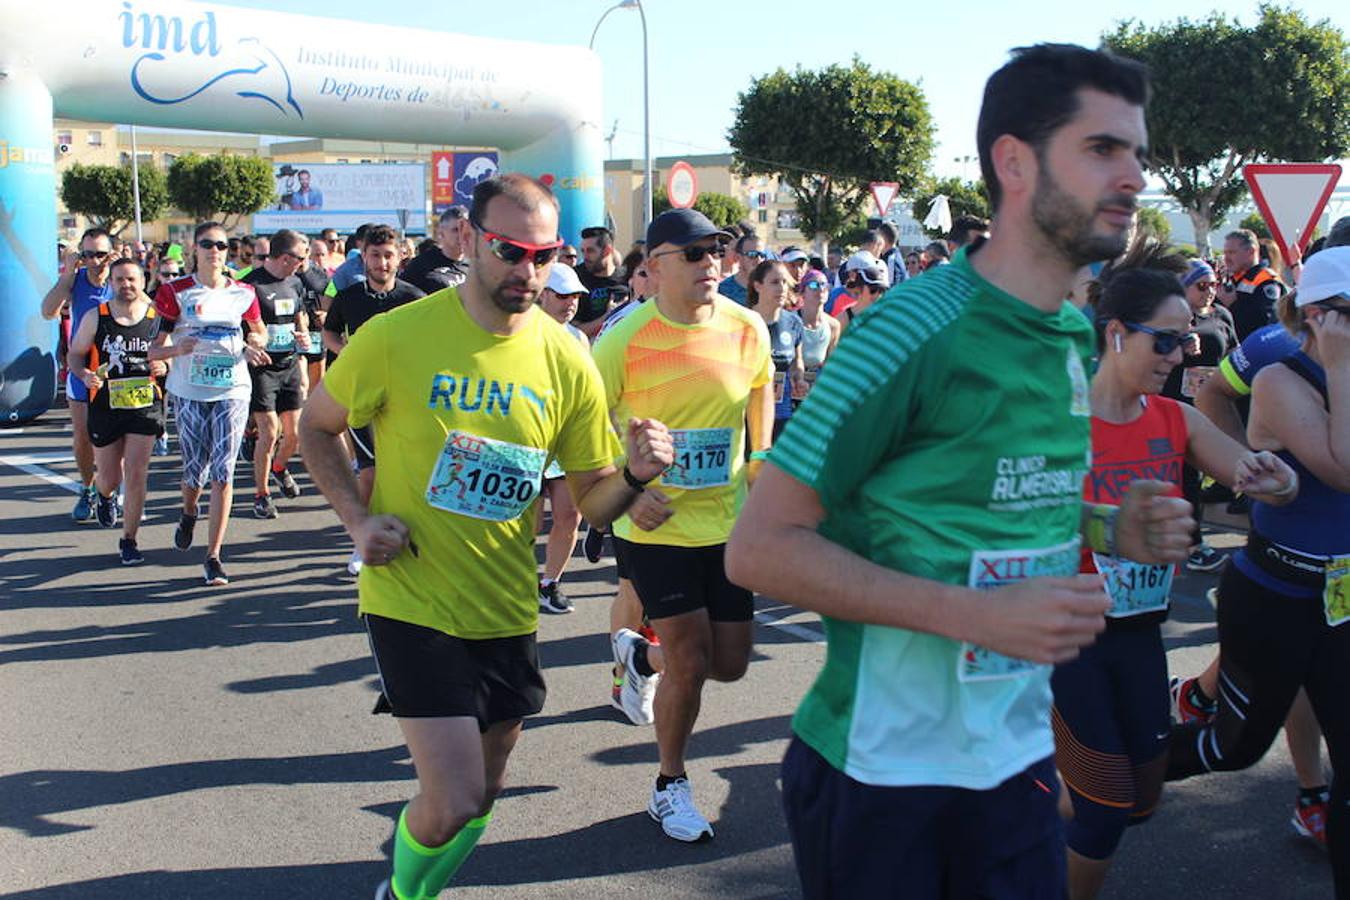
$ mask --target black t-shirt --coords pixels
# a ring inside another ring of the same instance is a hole
[[[1196,355],[1185,354],[1181,363],[1172,371],[1162,391],[1163,396],[1193,404],[1195,395],[1204,380],[1216,376],[1219,363],[1238,343],[1234,322],[1228,309],[1215,303],[1207,313],[1194,315],[1191,329],[1200,338],[1200,353]]]
[[[612,299],[616,299],[617,288],[626,288],[626,279],[622,270],[617,268],[613,275],[608,276],[592,273],[583,264],[574,268],[580,280],[590,293],[588,297],[579,303],[577,312],[573,320],[574,324],[590,322],[606,314]]]
[[[241,281],[254,286],[258,299],[263,324],[268,327],[268,338],[267,352],[273,361],[270,368],[283,369],[293,364],[295,356],[294,328],[296,315],[302,311],[302,303],[306,288],[300,278],[294,275],[281,278],[274,276],[260,265],[248,273]]]
[[[327,290],[330,282],[330,277],[324,269],[315,265],[311,264],[297,274],[304,288],[302,300],[306,312],[313,316],[314,312],[321,309],[322,298]],[[311,327],[315,326],[312,320]]]
[[[390,292],[380,293],[370,290],[367,282],[358,282],[338,292],[332,301],[324,326],[324,330],[350,338],[371,317],[427,295],[419,288],[401,279],[397,279]]]
[[[464,282],[467,267],[465,263],[449,258],[437,245],[411,259],[400,276],[402,280],[411,284],[428,294],[449,287],[455,287]]]

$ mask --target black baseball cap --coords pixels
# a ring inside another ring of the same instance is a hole
[[[733,235],[729,232],[719,228],[702,213],[691,208],[668,210],[655,217],[648,227],[646,234],[646,247],[649,252],[662,244],[669,243],[679,246],[687,246],[702,238],[717,236],[731,241]]]

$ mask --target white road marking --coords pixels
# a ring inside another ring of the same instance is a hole
[[[47,469],[42,464],[73,462],[74,458],[70,452],[52,451],[26,454],[4,455],[0,456],[0,465],[7,465],[18,469],[43,481],[74,493],[79,493],[82,487],[79,482],[59,473]]]
[[[755,612],[755,619],[765,626],[777,628],[806,642],[823,643],[825,639],[823,633],[817,629],[794,623],[770,616],[762,612]]]

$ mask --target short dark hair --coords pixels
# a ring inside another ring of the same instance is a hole
[[[635,248],[628,253],[624,258],[622,262],[622,268],[625,274],[625,279],[631,279],[632,275],[638,268],[642,266],[645,260],[645,256],[644,251],[640,248]]]
[[[873,243],[881,239],[879,232],[875,229],[867,229],[863,234],[860,243],[861,246],[865,246]]]
[[[892,244],[896,243],[898,239],[898,232],[894,224],[888,221],[883,221],[878,225],[876,230],[880,233],[885,240]]]
[[[521,209],[532,210],[539,206],[541,199],[546,200],[556,211],[560,209],[558,201],[550,187],[538,179],[519,173],[504,173],[481,181],[474,187],[469,213],[469,222],[481,225],[490,201],[500,196],[510,200]]]
[[[1232,240],[1239,241],[1245,246],[1251,249],[1259,249],[1259,239],[1255,232],[1249,229],[1241,228],[1225,234],[1225,241]]]
[[[992,144],[1003,135],[1011,135],[1033,146],[1039,155],[1054,132],[1069,122],[1079,109],[1079,90],[1089,88],[1122,98],[1133,105],[1146,106],[1149,96],[1148,70],[1142,63],[1106,52],[1074,45],[1044,43],[1012,50],[1012,59],[992,75],[986,83],[977,128],[977,142],[981,171],[994,210],[1001,204],[1001,188],[992,161]]]
[[[275,259],[294,252],[295,248],[309,241],[304,235],[291,229],[280,229],[269,237],[269,257]]]
[[[353,243],[362,243],[366,241],[367,235],[372,228],[376,227],[376,223],[362,223],[355,231],[351,239]]]
[[[945,241],[940,240],[930,242],[924,249],[932,256],[945,260],[950,260],[950,252]]]
[[[94,238],[92,239],[103,238],[108,240],[111,245],[113,236],[105,229],[100,227],[92,227],[85,230],[81,236],[80,243],[87,239]]]
[[[1094,322],[1097,332],[1099,353],[1105,349],[1105,326],[1113,319],[1128,322],[1139,323],[1151,318],[1166,298],[1175,295],[1185,297],[1180,279],[1190,268],[1189,260],[1170,246],[1141,233],[1122,256],[1108,263],[1087,287],[1087,301],[1094,311]]]
[[[989,224],[986,220],[970,215],[963,215],[956,218],[949,232],[947,239],[959,247],[966,246],[972,242],[974,234],[985,233],[989,228]]]
[[[241,240],[237,237],[228,237],[227,242],[230,250],[237,251],[241,245]]]
[[[143,280],[146,278],[146,272],[144,267],[138,260],[133,257],[118,257],[110,264],[109,271],[110,276],[117,268],[128,265],[136,267],[141,273]]]
[[[301,169],[296,172],[297,177],[300,175],[311,175],[308,169]]]
[[[607,227],[601,226],[592,226],[581,229],[580,236],[583,239],[592,239],[596,242],[596,246],[601,249],[606,249],[613,245],[613,235]]]
[[[749,241],[759,239],[759,235],[753,231],[744,231],[736,238],[735,245],[735,249],[738,255],[741,253],[745,245]]]
[[[441,214],[438,220],[438,225],[445,225],[451,222],[462,220],[467,218],[469,213],[468,208],[463,205],[457,204],[446,208]]]
[[[199,224],[194,228],[193,237],[194,242],[200,239],[203,234],[209,231],[215,230],[226,231],[225,227],[220,222],[214,221],[207,221]]]
[[[399,240],[397,233],[391,226],[379,224],[372,224],[367,229],[363,238],[364,246],[392,244],[397,244]]]

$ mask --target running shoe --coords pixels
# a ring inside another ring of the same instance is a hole
[[[583,544],[584,554],[589,562],[598,563],[603,553],[603,545],[606,532],[594,526],[589,526]]]
[[[712,827],[698,811],[693,800],[691,787],[687,779],[679,778],[669,783],[664,790],[653,789],[648,808],[649,817],[660,824],[666,836],[684,842],[698,842],[712,839],[714,835]]]
[[[539,608],[541,612],[558,615],[571,613],[575,610],[572,603],[561,590],[557,581],[546,586],[541,583],[538,590]]]
[[[1207,544],[1202,542],[1189,556],[1186,565],[1187,570],[1195,572],[1213,572],[1222,566],[1225,560],[1225,556]]]
[[[275,505],[271,499],[270,495],[262,494],[264,495],[256,495],[253,505],[254,516],[261,519],[275,519],[279,516]]]
[[[660,639],[648,622],[644,620],[637,631],[639,635],[645,639],[650,644],[660,646]]]
[[[1205,592],[1206,599],[1212,609],[1217,609],[1218,602],[1219,598],[1217,585],[1216,587],[1211,587]]]
[[[174,543],[176,548],[180,550],[188,550],[192,543],[197,516],[182,513],[174,535]]]
[[[386,878],[377,888],[374,900],[398,900],[392,888],[390,880]]]
[[[218,558],[214,557],[208,557],[204,564],[204,572],[205,584],[211,586],[223,586],[229,584],[229,579]]]
[[[97,521],[101,526],[110,528],[116,526],[118,519],[118,504],[116,495],[106,497],[96,492],[95,496]]]
[[[354,550],[351,555],[346,565],[347,574],[358,577],[363,567],[363,560],[359,552]]]
[[[651,725],[654,720],[653,704],[659,675],[644,676],[638,672],[635,666],[635,652],[644,640],[636,631],[622,627],[614,634],[612,641],[615,658],[624,669],[623,682],[620,693],[620,708],[634,725]]]
[[[1172,677],[1169,682],[1169,689],[1171,697],[1171,712],[1173,720],[1179,724],[1186,724],[1191,722],[1208,723],[1213,717],[1216,711],[1216,704],[1212,703],[1207,707],[1201,707],[1194,704],[1189,698],[1192,685],[1196,682],[1195,678],[1182,679],[1177,677]]]
[[[91,485],[79,489],[76,503],[71,514],[73,520],[78,523],[93,521],[96,516],[95,509],[97,493],[96,489]]]
[[[161,457],[169,455],[169,448],[167,432],[158,436],[155,441],[152,448],[152,455],[156,457]]]
[[[288,469],[283,468],[280,472],[273,470],[270,476],[277,481],[284,496],[289,499],[294,499],[300,495],[301,489]]]
[[[1323,848],[1327,847],[1326,824],[1330,798],[1330,794],[1325,792],[1315,800],[1299,797],[1296,803],[1291,821],[1291,825],[1298,834],[1314,841]]]
[[[121,564],[125,566],[132,566],[141,564],[145,562],[145,558],[138,548],[135,540],[123,538],[119,540],[119,551]]]

